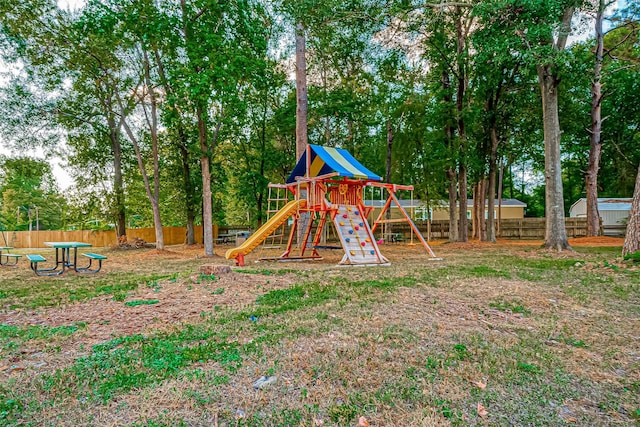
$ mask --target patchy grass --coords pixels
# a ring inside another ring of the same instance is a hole
[[[335,268],[329,263],[299,263],[299,269],[273,269],[274,264],[253,265],[213,278],[197,274],[195,257],[142,256],[130,263],[109,254],[116,267],[98,275],[35,279],[36,285],[26,282],[30,272],[13,269],[15,277],[3,278],[4,305],[0,341],[6,363],[21,369],[5,368],[0,385],[0,425],[120,425],[153,426],[231,425],[238,426],[355,425],[362,415],[374,426],[453,425],[633,425],[640,420],[640,346],[637,334],[640,299],[640,272],[634,263],[624,263],[609,247],[559,254],[528,247],[437,247],[441,262],[429,262],[424,254],[408,246],[397,245],[397,255],[390,250],[391,268]],[[122,308],[121,298],[128,299],[127,315],[133,326],[141,317],[158,316],[157,322],[113,336],[99,331],[114,331],[108,314]],[[53,305],[87,307],[84,323],[53,324],[66,318],[62,309],[47,317],[52,324],[29,325],[26,307],[41,315],[54,312]],[[195,293],[206,300],[197,316],[185,317],[186,298]],[[264,374],[278,379],[265,389],[254,390],[253,382]],[[56,351],[47,351],[49,341],[55,342]],[[90,308],[106,307],[95,316]],[[45,365],[30,362],[35,356]]]
[[[141,305],[150,305],[157,304],[161,301],[153,299],[155,300],[134,300],[125,302],[124,305],[129,307],[133,307]]]

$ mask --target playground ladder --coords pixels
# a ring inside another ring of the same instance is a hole
[[[289,201],[286,195],[286,189],[269,185],[268,199],[267,204],[267,221],[285,205]],[[263,240],[262,249],[275,248],[280,248],[283,244],[285,232],[286,220],[275,232]],[[277,190],[274,198],[272,191],[274,187]]]

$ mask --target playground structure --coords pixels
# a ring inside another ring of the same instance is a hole
[[[237,265],[244,266],[244,257],[263,243],[292,217],[293,221],[284,253],[278,257],[268,259],[281,261],[311,259],[322,259],[317,249],[337,249],[322,245],[327,220],[333,223],[337,236],[345,253],[339,265],[388,265],[390,261],[381,254],[379,246],[385,239],[376,240],[374,233],[380,225],[393,222],[407,222],[420,243],[433,259],[438,259],[406,211],[401,205],[396,194],[398,190],[413,190],[413,186],[382,183],[381,178],[364,167],[346,150],[319,146],[310,144],[298,162],[285,184],[269,184],[270,188],[282,190],[294,197],[272,216],[240,246],[228,250],[225,255],[226,259],[235,259]],[[387,191],[388,198],[381,211],[370,226],[368,218],[374,207],[365,205],[363,197],[365,187],[377,187]],[[385,219],[385,215],[393,202],[402,214],[402,218]],[[294,249],[296,236],[299,242]],[[277,198],[283,202],[288,198]]]

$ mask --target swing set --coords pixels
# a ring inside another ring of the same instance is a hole
[[[280,243],[284,243],[284,226],[288,221],[292,221],[285,250],[279,257],[267,259],[282,261],[322,259],[317,249],[343,249],[345,253],[339,265],[389,265],[389,260],[381,254],[379,245],[385,241],[384,230],[389,223],[407,222],[411,228],[411,245],[414,235],[433,260],[438,259],[397,197],[398,190],[412,191],[414,186],[382,183],[381,178],[367,169],[345,150],[314,145],[309,145],[285,184],[269,184],[270,189],[275,189],[276,197],[268,203],[268,212],[274,214],[239,247],[228,250],[225,255],[227,259],[235,259],[237,265],[244,265],[244,256],[269,239],[280,239]],[[369,219],[374,207],[366,205],[363,196],[365,188],[379,188],[389,196],[377,217],[370,226]],[[327,222],[332,222],[341,247],[329,247],[323,244]],[[400,218],[384,219],[394,202],[401,214]],[[374,234],[379,227],[383,233],[381,239],[376,239]]]

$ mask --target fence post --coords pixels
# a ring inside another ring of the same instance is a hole
[[[519,226],[518,231],[518,238],[521,239],[522,239],[523,229],[523,219],[520,219],[518,222]]]

